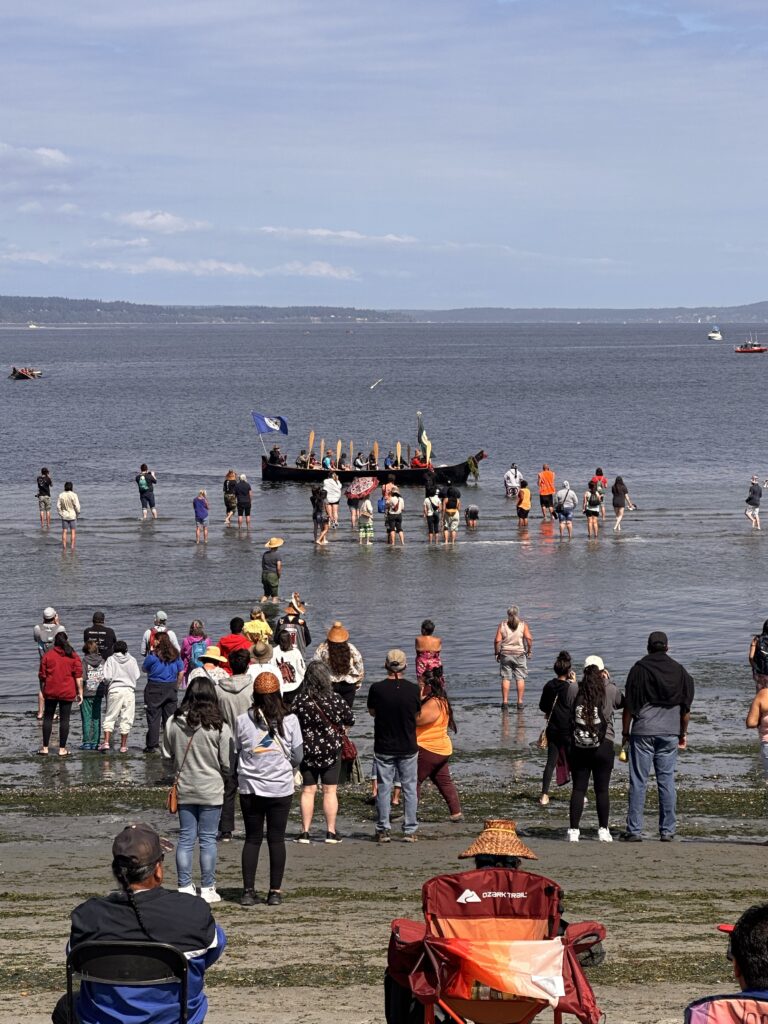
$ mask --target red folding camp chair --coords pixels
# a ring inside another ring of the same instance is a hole
[[[562,1024],[564,1014],[571,1014],[584,1024],[598,1024],[602,1016],[578,958],[605,937],[605,927],[592,921],[561,928],[562,889],[551,880],[527,872],[493,868],[438,876],[426,882],[422,889],[425,925],[398,918],[393,922],[389,948],[385,1003],[388,1024],[433,1024],[437,1007],[445,1020],[462,1024],[468,1019],[478,1024],[527,1024],[549,1007],[553,1010],[555,1024]]]

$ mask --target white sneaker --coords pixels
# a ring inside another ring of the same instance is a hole
[[[613,841],[609,828],[598,828],[598,840],[601,842],[605,842],[609,843]]]
[[[200,897],[208,903],[211,904],[220,902],[222,898],[218,893],[214,887],[202,887],[200,893]]]
[[[578,828],[574,829],[569,828],[567,831],[567,841],[572,842],[579,842],[580,838],[580,831]]]
[[[178,887],[178,892],[197,896],[197,890],[195,885],[191,884],[184,887]]]

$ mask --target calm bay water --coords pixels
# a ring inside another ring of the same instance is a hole
[[[530,686],[538,692],[561,645],[578,658],[598,651],[619,677],[642,652],[649,629],[666,629],[674,654],[692,665],[711,694],[752,689],[744,657],[750,634],[766,616],[762,580],[764,537],[751,531],[742,511],[751,472],[766,473],[760,419],[767,362],[733,354],[731,343],[709,343],[701,326],[362,326],[266,326],[10,330],[0,332],[0,365],[40,365],[46,374],[38,383],[4,382],[3,410],[6,505],[0,598],[4,628],[0,699],[7,710],[30,706],[38,660],[30,632],[45,605],[54,604],[76,640],[98,606],[134,651],[156,608],[164,608],[180,637],[198,614],[215,637],[260,594],[260,555],[270,534],[285,537],[283,593],[298,589],[309,605],[308,620],[317,640],[336,617],[346,622],[375,679],[388,646],[402,646],[410,655],[421,618],[432,616],[443,639],[445,668],[455,695],[497,700],[497,668],[492,656],[493,631],[509,603],[518,603],[536,638]],[[334,448],[337,438],[367,451],[375,438],[384,452],[398,440],[415,445],[416,409],[422,409],[437,461],[454,462],[483,447],[489,452],[478,485],[467,485],[463,495],[481,508],[480,529],[449,550],[427,548],[421,517],[421,490],[406,489],[406,549],[387,550],[380,516],[373,549],[359,549],[341,504],[342,526],[324,550],[313,546],[308,487],[261,485],[259,440],[250,423],[250,409],[287,416],[291,436],[280,439],[293,460],[312,428]],[[521,540],[500,479],[513,458],[532,481],[545,460],[580,492],[598,464],[612,477],[622,473],[640,510],[628,514],[620,537],[606,529],[590,544],[580,516],[572,543],[563,543],[533,510],[528,536]],[[74,481],[83,509],[76,554],[61,554],[57,522],[49,535],[39,530],[34,479],[42,464],[51,467],[57,493],[66,478]],[[224,529],[220,479],[230,466],[247,473],[255,489],[251,535]],[[158,472],[158,524],[140,524],[135,474],[143,460]],[[200,487],[208,488],[212,509],[209,546],[195,548],[191,502]]]

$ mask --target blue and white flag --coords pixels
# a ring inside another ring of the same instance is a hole
[[[252,411],[252,417],[255,427],[259,434],[263,434],[273,432],[278,432],[288,435],[288,428],[286,419],[279,416],[274,417],[265,415]]]

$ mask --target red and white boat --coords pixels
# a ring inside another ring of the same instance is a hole
[[[734,353],[739,354],[764,353],[768,350],[768,346],[761,345],[755,337],[754,340],[751,334],[749,338],[740,345],[734,348]]]

